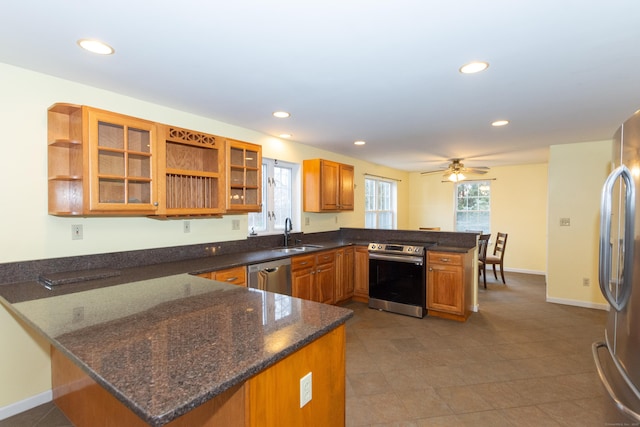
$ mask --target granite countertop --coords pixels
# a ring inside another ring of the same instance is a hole
[[[81,284],[67,284],[60,287],[74,288],[75,292],[54,294],[50,290],[48,296],[9,304],[7,298],[0,298],[5,305],[50,340],[52,344],[76,363],[92,378],[152,426],[161,426],[256,374],[345,322],[353,314],[350,310],[291,297],[222,283],[187,274],[179,274],[83,290]],[[218,260],[228,267],[231,260],[221,256]],[[240,260],[235,254],[236,264],[246,264],[248,258]],[[172,266],[161,270],[181,269],[187,266]],[[117,279],[132,276],[126,273]],[[92,282],[115,279],[111,277]]]
[[[120,269],[98,269],[64,272],[44,273],[40,275],[47,279],[52,278],[61,284],[45,288],[46,280],[5,284],[0,286],[0,298],[4,298],[8,303],[14,303],[100,288],[138,281],[184,273],[197,274],[240,266],[261,263],[267,261],[318,252],[353,245],[353,242],[330,241],[326,242],[314,243],[314,247],[307,251],[298,253],[287,253],[273,249],[209,256],[185,260]]]

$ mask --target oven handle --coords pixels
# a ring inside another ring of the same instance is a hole
[[[414,256],[405,256],[386,254],[375,253],[369,252],[369,259],[385,260],[389,261],[393,261],[407,263],[418,265],[423,265],[424,261],[423,258]]]

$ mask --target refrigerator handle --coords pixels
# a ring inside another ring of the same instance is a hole
[[[632,418],[636,421],[640,421],[640,415],[625,405],[616,394],[607,377],[603,369],[598,352],[598,349],[603,347],[608,348],[607,344],[603,342],[596,342],[592,344],[592,353],[598,374],[604,387],[618,409]]]
[[[622,310],[628,302],[633,281],[633,262],[635,211],[635,184],[631,172],[625,165],[621,165],[609,175],[603,187],[601,201],[600,235],[599,250],[599,283],[602,294],[613,308],[618,311]],[[611,259],[612,255],[611,236],[612,196],[613,187],[616,181],[620,177],[624,180],[626,192],[625,203],[625,223],[623,257],[623,269],[618,297],[612,294],[610,285],[611,275]]]

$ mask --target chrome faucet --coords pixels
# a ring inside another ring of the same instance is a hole
[[[290,237],[290,233],[292,230],[292,222],[291,220],[288,216],[285,220],[284,227],[284,246],[288,248]]]

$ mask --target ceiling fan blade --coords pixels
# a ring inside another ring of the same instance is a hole
[[[486,174],[489,170],[489,168],[487,167],[467,167],[469,168],[464,168],[464,172],[468,173],[477,174]]]
[[[449,171],[449,169],[440,169],[442,170],[437,170],[431,171],[421,172],[421,175],[427,175],[432,174],[441,173]]]

